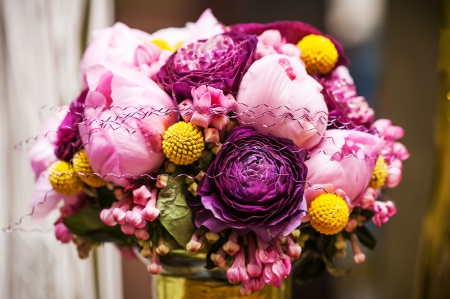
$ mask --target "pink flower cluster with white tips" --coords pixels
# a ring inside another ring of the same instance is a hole
[[[120,189],[115,189],[115,195],[118,200],[109,208],[101,210],[100,219],[108,226],[113,226],[120,224],[123,233],[129,235],[135,235],[138,240],[146,240],[150,238],[147,227],[147,221],[150,222],[154,221],[159,215],[159,211],[156,207],[156,188],[150,191],[147,186],[143,185],[141,187],[133,191],[133,196],[123,196],[123,191]]]
[[[376,121],[372,124],[371,128],[376,130],[378,136],[386,141],[386,145],[381,152],[381,154],[388,166],[388,176],[385,183],[387,187],[392,188],[396,187],[402,179],[402,161],[406,160],[410,155],[405,146],[395,140],[402,138],[404,135],[404,131],[401,127],[392,125],[391,121],[387,119],[381,119]]]
[[[253,291],[261,290],[265,284],[269,284],[279,288],[281,286],[283,279],[289,275],[291,270],[291,261],[300,257],[301,251],[301,246],[294,241],[298,236],[294,238],[294,233],[281,240],[274,238],[268,244],[257,237],[255,242],[254,235],[250,233],[244,236],[238,236],[237,230],[232,230],[228,238],[218,250],[217,252],[211,254],[211,259],[217,267],[226,267],[226,261],[229,256],[234,258],[232,265],[225,272],[230,283],[235,284],[242,283],[240,291],[242,295],[248,295]],[[196,252],[204,247],[206,239],[209,243],[213,243],[218,240],[207,235],[214,233],[209,232],[205,233],[203,227],[196,230],[186,248],[189,252]],[[244,238],[246,241],[246,247],[244,244]]]
[[[180,110],[181,117],[185,121],[206,129],[210,126],[219,130],[222,130],[229,122],[227,115],[237,105],[236,101],[232,95],[228,94],[225,96],[222,90],[203,85],[196,88],[192,88],[191,92],[193,100],[188,99],[180,103],[178,106]]]
[[[292,44],[286,42],[286,39],[282,37],[280,32],[277,30],[265,30],[262,34],[258,36],[258,42],[255,54],[255,59],[259,59],[265,56],[272,54],[283,54],[287,56],[294,57],[300,57],[301,53],[300,49],[296,45]]]

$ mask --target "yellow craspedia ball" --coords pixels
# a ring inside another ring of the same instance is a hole
[[[320,35],[311,34],[304,37],[297,45],[301,51],[301,58],[305,65],[308,74],[312,74],[316,73],[327,74],[333,69],[336,64],[338,60],[338,52],[335,46],[331,40],[325,37]]]
[[[83,182],[92,187],[97,188],[105,186],[107,182],[95,174],[91,166],[87,157],[86,151],[83,149],[75,154],[72,161],[73,167],[75,172]]]
[[[202,156],[204,148],[204,139],[202,131],[196,126],[190,123],[181,121],[169,127],[164,134],[162,144],[163,151],[168,159],[172,162],[178,165],[187,165],[192,163]]]
[[[313,228],[314,228],[319,232],[323,234],[330,235],[336,234],[346,227],[348,221],[349,215],[349,210],[347,205],[345,201],[340,197],[334,194],[322,194],[311,202],[309,210],[310,221]]]
[[[175,50],[169,45],[169,43],[163,39],[154,39],[156,40],[151,40],[150,43],[152,43],[159,47],[162,50],[166,50],[172,52]]]
[[[376,189],[377,189],[381,188],[384,184],[388,175],[388,167],[382,156],[379,156],[376,163],[369,185],[369,187]]]
[[[83,187],[83,183],[77,175],[72,165],[65,161],[57,161],[52,164],[49,168],[48,172],[49,176],[49,180],[56,192],[66,195],[73,195],[82,191]]]

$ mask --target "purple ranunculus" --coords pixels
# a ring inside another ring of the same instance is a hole
[[[196,215],[195,222],[198,227],[204,226],[216,233],[229,228],[237,229],[239,234],[243,235],[251,231],[255,232],[263,241],[268,242],[273,238],[287,235],[300,225],[301,221],[307,210],[306,203],[303,199],[304,185],[307,173],[307,168],[304,163],[308,152],[303,149],[297,149],[290,140],[260,133],[249,127],[237,127],[232,131],[205,175],[198,185],[197,192],[201,197],[203,208]]]
[[[338,60],[335,67],[348,64],[348,59],[345,57],[343,47],[337,40],[330,36],[324,34],[314,27],[310,25],[297,21],[279,21],[271,23],[265,24],[252,23],[242,24],[238,24],[227,27],[229,31],[241,34],[250,34],[261,35],[264,31],[269,30],[278,30],[287,43],[297,44],[302,38],[310,34],[323,35],[330,39],[333,43],[337,50],[339,55]]]
[[[66,116],[60,126],[58,130],[57,137],[55,144],[55,154],[58,159],[63,160],[69,162],[73,157],[76,152],[79,151],[82,145],[81,137],[79,135],[78,124],[84,120],[83,116],[86,98],[88,91],[87,89],[80,94],[78,98],[71,103],[69,110]]]
[[[212,38],[195,42],[179,49],[170,57],[157,75],[157,80],[168,93],[172,94],[173,98],[179,103],[186,99],[192,99],[191,89],[204,85],[222,90],[225,94],[237,92],[241,78],[254,60],[254,53],[258,41],[256,35],[247,35],[232,33],[227,33],[222,35],[218,35]]]

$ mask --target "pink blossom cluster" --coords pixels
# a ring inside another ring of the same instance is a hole
[[[115,194],[118,199],[110,208],[104,209],[101,211],[100,218],[106,225],[110,226],[121,225],[121,229],[124,234],[131,235],[135,235],[138,240],[147,240],[150,236],[147,227],[147,222],[152,222],[158,217],[159,211],[156,207],[156,202],[157,190],[152,188],[151,192],[147,186],[144,185],[133,191],[133,196],[123,196],[123,193],[121,189],[116,189]]]

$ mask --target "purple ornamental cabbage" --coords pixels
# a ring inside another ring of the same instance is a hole
[[[58,129],[57,138],[55,144],[55,154],[58,159],[63,160],[69,162],[73,157],[76,152],[80,150],[82,143],[80,136],[79,137],[78,124],[84,120],[83,116],[84,110],[85,105],[84,105],[88,91],[87,89],[80,94],[78,98],[71,103],[67,114]]]
[[[157,80],[168,93],[179,103],[186,99],[192,99],[191,89],[204,85],[222,90],[224,94],[231,93],[236,95],[241,78],[254,60],[254,53],[258,41],[256,35],[247,35],[231,33],[227,33],[222,35],[218,35],[212,38],[195,42],[179,49],[173,55],[169,57],[166,63],[157,74]]]
[[[286,236],[299,226],[302,218],[307,212],[306,202],[303,200],[304,186],[308,168],[304,164],[308,151],[294,146],[291,140],[286,139],[260,133],[249,127],[238,127],[232,130],[227,141],[222,147],[217,156],[198,185],[197,192],[201,197],[203,208],[196,214],[195,223],[197,227],[204,226],[216,233],[231,228],[237,229],[240,235],[244,235],[252,231],[265,242],[269,242],[272,238]]]
[[[251,23],[243,24],[239,24],[233,25],[228,27],[228,31],[241,34],[250,34],[261,35],[264,31],[269,30],[278,30],[287,43],[291,43],[296,45],[302,38],[310,34],[323,35],[330,39],[335,46],[338,52],[339,57],[335,67],[342,65],[348,65],[348,60],[344,54],[344,50],[341,44],[335,39],[331,36],[326,35],[314,27],[305,23],[297,21],[279,21],[271,23],[265,24]]]

